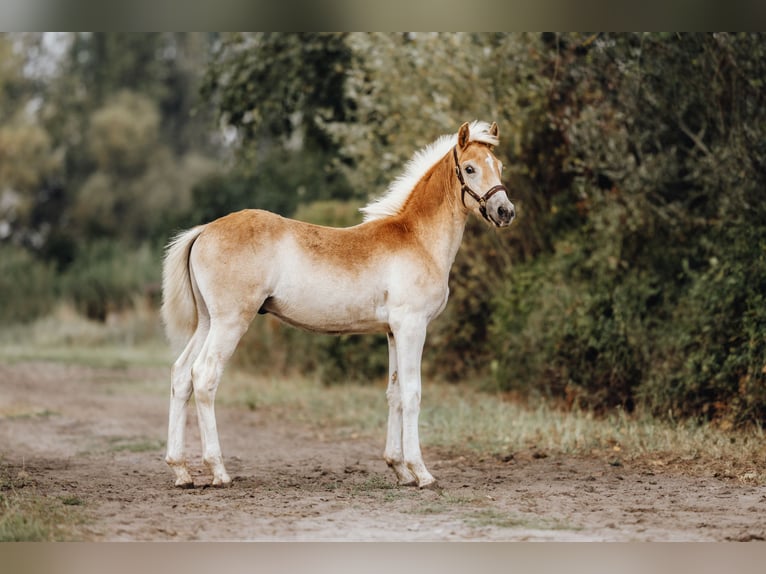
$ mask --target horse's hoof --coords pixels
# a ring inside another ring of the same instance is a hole
[[[417,486],[418,482],[416,477],[406,466],[401,463],[387,462],[388,466],[393,470],[397,478],[397,484],[400,486]]]
[[[444,489],[436,480],[432,478],[431,480],[423,483],[418,484],[419,489],[424,490],[432,490],[437,492],[442,493]]]
[[[212,481],[212,486],[218,488],[227,488],[231,486],[232,482],[231,478],[227,475],[219,478],[218,477],[214,478],[213,483]]]
[[[195,485],[193,481],[190,482],[186,481],[176,481],[175,483],[175,487],[179,489],[193,489]]]

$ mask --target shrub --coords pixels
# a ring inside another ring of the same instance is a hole
[[[160,256],[145,245],[137,249],[132,249],[113,241],[97,241],[82,248],[76,258],[63,275],[62,282],[64,296],[72,300],[77,310],[92,319],[105,320],[109,312],[116,311],[130,307],[136,297],[149,296],[158,289],[160,278]]]
[[[657,345],[653,367],[638,391],[639,396],[654,412],[702,416],[731,424],[762,423],[766,418],[766,266],[766,227],[753,225],[747,228],[726,229],[717,234],[717,244],[723,247],[719,256],[712,257],[708,268],[696,273],[693,284],[680,300]]]
[[[571,44],[578,36],[564,36],[555,53],[564,71],[548,110],[551,121],[565,141],[563,166],[572,176],[571,183],[549,197],[548,206],[554,216],[541,219],[538,230],[550,239],[550,248],[512,270],[494,303],[491,344],[504,350],[496,357],[496,382],[500,387],[530,393],[536,389],[594,408],[639,404],[662,416],[711,418],[733,424],[766,422],[764,311],[766,214],[761,198],[766,170],[764,91],[760,88],[766,44],[759,35],[627,35],[599,37],[585,49]]]
[[[22,248],[3,244],[0,248],[0,314],[0,323],[27,322],[39,317],[50,311],[55,300],[55,271],[53,266],[38,260],[28,251]]]

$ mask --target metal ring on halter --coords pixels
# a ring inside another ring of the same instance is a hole
[[[496,185],[491,188],[481,197],[467,185],[464,179],[459,163],[457,155],[457,145],[453,149],[453,156],[455,164],[455,168],[456,174],[461,185],[461,199],[463,206],[467,208],[465,201],[465,194],[468,193],[479,205],[479,210],[481,214],[488,222],[493,223],[488,216],[486,210],[487,201],[496,193],[500,191],[505,191],[508,197],[508,190],[504,185],[500,184]]]

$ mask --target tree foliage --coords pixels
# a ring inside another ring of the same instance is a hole
[[[244,182],[253,206],[274,210],[285,215],[291,215],[299,203],[330,199],[349,199],[355,193],[333,160],[338,156],[336,146],[323,126],[324,122],[345,122],[348,106],[344,86],[351,55],[345,34],[315,33],[290,34],[278,33],[229,34],[220,39],[202,85],[202,93],[215,103],[220,121],[235,130],[238,144],[239,166],[230,183],[222,182],[225,188],[240,188]]]
[[[595,38],[584,50],[581,36],[559,37],[553,56],[560,64],[556,100],[570,102],[565,108],[554,106],[550,114],[566,145],[566,170],[572,182],[550,199],[550,211],[577,224],[549,227],[547,234],[554,240],[550,253],[536,259],[520,284],[510,275],[506,290],[498,295],[494,335],[506,341],[499,376],[500,385],[523,386],[524,378],[541,381],[541,390],[595,407],[641,404],[661,414],[706,416],[731,422],[764,420],[763,404],[752,393],[763,386],[766,342],[758,327],[766,316],[757,302],[762,298],[765,218],[760,198],[764,183],[764,153],[758,136],[764,129],[763,94],[760,85],[764,44],[761,35],[606,35]]]
[[[57,34],[56,48],[50,49],[51,34],[15,34],[0,37],[0,200],[0,239],[27,249],[62,272],[71,266],[85,266],[91,244],[100,241],[121,243],[127,251],[148,243],[156,249],[191,209],[192,188],[216,169],[206,106],[197,96],[205,54],[205,36],[185,34]],[[119,296],[120,306],[130,299]]]

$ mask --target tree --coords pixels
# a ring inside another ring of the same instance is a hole
[[[257,33],[227,35],[221,39],[206,75],[202,93],[216,106],[220,121],[236,132],[238,163],[234,179],[250,183],[249,205],[273,210],[289,216],[299,203],[322,199],[347,199],[355,193],[333,160],[338,156],[335,144],[324,128],[324,123],[344,121],[347,111],[344,87],[350,56],[345,34],[312,33]],[[223,186],[229,190],[240,186],[236,183]]]
[[[191,187],[214,170],[213,162],[203,158],[215,154],[216,150],[206,105],[196,97],[206,54],[208,35],[190,34],[87,33],[71,35],[59,72],[48,81],[41,110],[42,120],[64,157],[65,176],[60,183],[58,208],[47,223],[51,230],[47,252],[64,264],[75,255],[76,245],[91,237],[110,237],[135,244],[145,240],[165,241],[175,225],[182,221],[191,208]]]
[[[552,213],[543,227],[550,240],[549,247],[507,279],[506,288],[497,296],[492,337],[500,347],[497,376],[505,387],[522,388],[527,381],[536,381],[545,392],[597,408],[641,405],[661,415],[704,416],[731,424],[763,421],[766,417],[764,386],[766,347],[761,330],[766,321],[762,299],[765,276],[766,214],[761,200],[766,162],[762,141],[766,125],[762,87],[764,36],[737,34],[607,34],[593,36],[565,35],[543,40],[542,64],[553,56],[557,71],[547,118],[559,138],[558,153],[547,156],[570,181],[548,202]]]
[[[34,230],[34,210],[36,204],[45,193],[61,169],[62,159],[45,127],[40,123],[32,110],[35,103],[37,84],[23,73],[25,63],[21,48],[35,38],[16,35],[2,35],[0,39],[0,240],[10,240],[14,242],[39,247],[43,239],[42,235]]]
[[[256,33],[228,35],[222,38],[206,75],[203,93],[216,102],[221,119],[235,128],[244,147],[258,145],[260,140],[276,139],[288,147],[302,144],[307,147],[325,148],[331,144],[321,126],[323,121],[343,121],[346,112],[344,82],[351,55],[344,34],[316,33]]]

